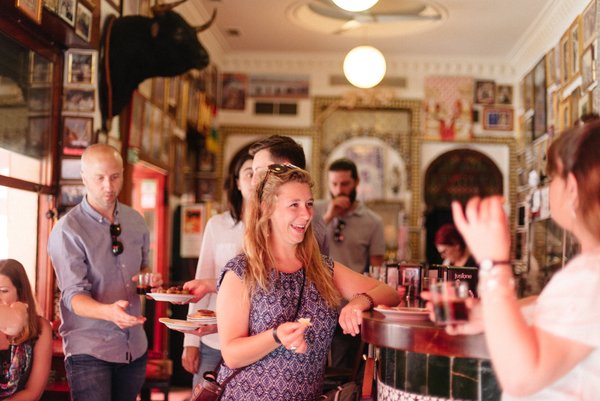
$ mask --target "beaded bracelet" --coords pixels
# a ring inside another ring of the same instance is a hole
[[[368,302],[369,303],[369,307],[365,310],[371,310],[374,308],[375,304],[375,303],[372,297],[368,294],[363,292],[364,293],[359,293],[353,296],[352,299],[353,300],[361,296],[365,298]]]

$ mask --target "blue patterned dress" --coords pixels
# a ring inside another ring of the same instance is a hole
[[[337,309],[329,307],[320,295],[312,282],[306,281],[301,304],[297,317],[311,318],[312,325],[305,332],[308,348],[306,354],[297,354],[281,346],[258,361],[245,367],[226,385],[221,401],[315,401],[322,392],[324,369],[338,315]],[[277,273],[274,268],[270,277],[270,290],[258,289],[251,299],[249,325],[249,335],[251,336],[273,328],[284,322],[293,321],[304,276],[302,269],[293,273]],[[245,255],[239,255],[225,265],[218,282],[227,271],[233,271],[241,279],[247,270],[247,260]],[[222,364],[219,371],[218,380],[221,384],[234,371]],[[333,273],[333,260],[327,257],[325,263]]]

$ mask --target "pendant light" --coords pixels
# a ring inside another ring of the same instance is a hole
[[[351,50],[346,56],[344,60],[343,67],[344,75],[352,85],[361,88],[370,88],[379,84],[385,75],[386,69],[386,62],[382,53],[377,49],[371,46],[358,46]]]
[[[366,10],[374,6],[379,0],[332,0],[334,4],[343,9],[347,11],[354,12],[358,12]]]

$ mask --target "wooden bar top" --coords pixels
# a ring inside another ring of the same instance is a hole
[[[404,319],[400,317],[390,317],[376,311],[363,312],[363,322],[361,331],[362,340],[378,347],[389,348],[427,354],[468,358],[490,359],[483,334],[464,336],[451,336],[446,333],[443,327],[436,326],[432,321],[424,320]]]

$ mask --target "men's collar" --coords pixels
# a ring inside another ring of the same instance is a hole
[[[87,200],[87,194],[81,202],[82,208],[86,214],[87,214],[95,220],[101,223],[106,222],[110,223],[111,222],[91,206]],[[118,221],[118,217],[120,209],[120,204],[118,200],[116,202],[114,214],[115,218],[115,221]]]

